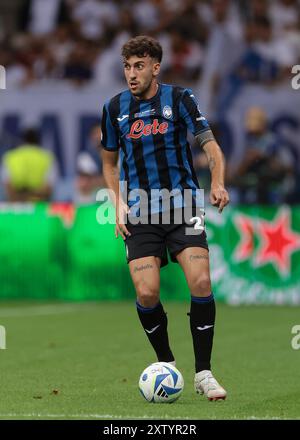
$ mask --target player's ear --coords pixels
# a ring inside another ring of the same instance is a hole
[[[153,76],[155,76],[155,77],[159,75],[160,71],[160,63],[154,63],[153,66]]]

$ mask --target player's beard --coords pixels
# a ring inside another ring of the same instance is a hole
[[[139,98],[143,98],[143,96],[147,93],[150,88],[152,84],[153,78],[150,79],[150,80],[146,82],[144,86],[139,90],[135,91],[131,91],[133,95]]]

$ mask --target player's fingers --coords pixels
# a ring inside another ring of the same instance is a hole
[[[120,226],[121,226],[123,232],[128,236],[130,236],[131,235],[127,228],[125,224],[121,224]]]
[[[225,199],[222,199],[219,205],[219,210],[218,208],[219,213],[221,213],[223,209],[226,205],[226,203]]]
[[[212,192],[210,195],[210,201],[212,205],[214,205],[216,201],[216,198],[214,194]]]
[[[229,193],[228,195],[227,190],[223,195],[222,199],[224,203],[224,207],[228,204],[230,200],[229,197]]]
[[[121,229],[125,234],[129,236],[130,235],[131,235],[127,228],[125,223],[124,221],[124,217],[119,215],[117,218],[117,224],[119,228],[119,230]]]
[[[120,234],[124,239],[124,236],[122,230],[122,229],[118,220],[117,219],[116,226],[116,236],[117,238]]]
[[[219,194],[213,193],[211,195],[211,202],[213,206],[218,206],[221,200],[221,196]]]
[[[121,212],[118,217],[118,224],[121,225],[122,225],[122,229],[126,232],[127,235],[130,235],[129,230],[128,232],[126,225],[125,227],[126,220],[126,215],[130,212],[128,207],[125,204],[124,211]],[[128,211],[125,210],[128,209]]]
[[[118,231],[118,232],[125,241],[125,236],[121,226],[119,225],[117,225]]]
[[[229,196],[227,192],[225,193],[224,193],[221,201],[219,205],[219,212],[222,212],[223,208],[229,203]]]
[[[115,237],[118,238],[118,229],[116,225],[115,230]]]
[[[122,232],[122,236],[125,240],[126,236],[130,236],[131,234],[128,230],[125,224],[119,221],[118,222],[118,227],[121,234]]]

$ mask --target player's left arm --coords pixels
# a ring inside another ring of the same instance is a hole
[[[184,121],[188,129],[193,133],[198,144],[206,153],[211,174],[211,185],[210,200],[213,205],[219,208],[219,212],[222,212],[223,208],[229,203],[229,195],[224,185],[225,165],[225,160],[221,149],[216,141],[214,136],[206,119],[202,114],[200,110],[197,102],[191,89],[185,89],[182,95],[179,107],[180,116]]]
[[[209,140],[204,143],[204,146],[202,141],[202,147],[206,154],[209,168],[211,173],[211,182],[210,201],[212,205],[218,207],[219,212],[221,213],[223,209],[229,202],[229,195],[225,187],[224,179],[225,171],[225,161],[223,153],[217,142],[214,140]]]

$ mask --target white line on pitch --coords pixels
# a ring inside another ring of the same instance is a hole
[[[151,416],[141,416],[127,415],[123,416],[119,415],[103,414],[67,414],[69,415],[63,414],[42,414],[38,413],[26,414],[9,413],[7,414],[0,414],[0,419],[11,418],[9,417],[18,418],[48,418],[61,419],[59,418],[68,419],[72,418],[83,419],[124,419],[128,420],[133,419],[175,419],[182,419],[189,420],[189,417],[173,417],[167,415],[163,417]]]
[[[10,413],[5,414],[0,414],[0,419],[13,418],[25,418],[36,419],[40,418],[69,419],[75,418],[78,419],[120,419],[124,420],[147,419],[160,419],[175,420],[179,419],[184,420],[192,420],[195,418],[179,416],[181,417],[176,417],[168,415],[157,417],[159,416],[150,416],[146,415],[144,416],[124,415],[126,416],[107,414],[48,414],[32,413],[24,414]],[[231,419],[242,420],[289,420],[289,417],[276,417],[272,416],[258,417],[254,416],[242,417],[237,417],[235,416]],[[211,419],[216,419],[218,418],[212,417]]]

